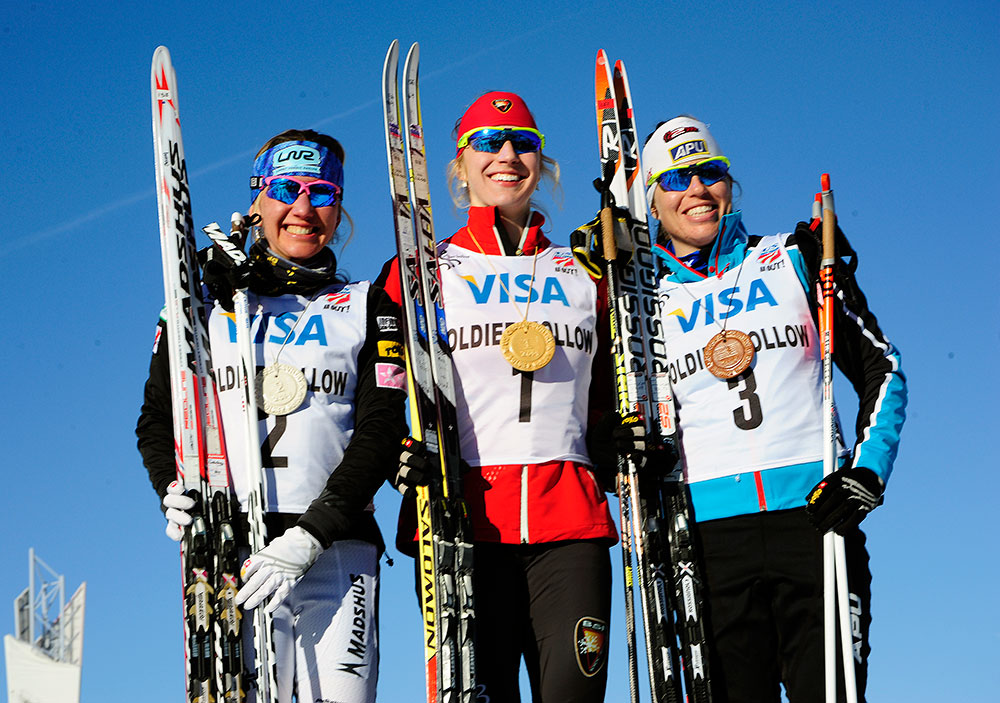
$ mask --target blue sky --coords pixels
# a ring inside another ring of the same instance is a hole
[[[354,278],[373,278],[394,249],[380,106],[380,71],[390,39],[421,42],[423,112],[438,235],[449,235],[461,225],[444,188],[452,124],[470,102],[487,89],[516,90],[526,99],[562,168],[562,197],[546,201],[553,239],[561,242],[599,206],[590,182],[598,173],[592,66],[598,48],[627,61],[640,134],[679,112],[709,121],[744,190],[738,204],[752,233],[786,231],[808,216],[821,171],[831,173],[842,225],[860,256],[859,280],[884,329],[901,350],[910,385],[909,417],[885,504],[866,521],[874,578],[870,699],[887,701],[991,700],[1000,686],[994,499],[1000,317],[989,261],[997,187],[1000,6],[993,2],[665,3],[603,3],[557,1],[545,4],[379,3],[377,10],[340,3],[160,3],[158,13],[143,3],[12,3],[1,16],[0,222],[4,223],[0,299],[7,311],[0,350],[4,470],[0,523],[0,604],[26,587],[28,546],[67,578],[68,588],[89,583],[82,701],[178,701],[183,693],[180,587],[176,546],[162,534],[163,521],[135,447],[133,432],[162,294],[151,150],[149,63],[158,43],[170,47],[177,72],[195,221],[200,226],[247,206],[249,166],[260,143],[288,127],[313,127],[333,134],[346,145],[346,206],[356,230],[340,261]],[[383,569],[381,700],[418,700],[422,684],[421,646],[410,561],[395,552],[396,566]],[[620,588],[616,586],[608,701],[627,701]],[[383,530],[391,537],[399,499],[386,487],[376,499]],[[842,378],[837,390],[842,417],[854,417],[854,393]]]

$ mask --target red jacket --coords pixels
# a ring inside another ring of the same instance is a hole
[[[572,461],[554,461],[540,464],[513,464],[472,467],[463,477],[463,490],[474,529],[474,539],[479,542],[520,543],[539,543],[580,539],[604,539],[613,544],[617,539],[617,530],[609,511],[605,493],[590,466]],[[489,254],[530,255],[551,245],[541,230],[545,218],[534,212],[531,225],[517,250],[512,253],[496,227],[496,209],[487,207],[469,209],[468,224],[449,239],[451,245]],[[597,298],[598,344],[595,355],[589,403],[591,424],[604,411],[613,407],[613,398],[607,326],[607,299],[602,278],[594,283],[599,287]],[[411,552],[416,533],[414,501],[404,501],[400,516],[397,546],[404,552]],[[394,258],[384,269],[380,282],[393,300],[401,303],[398,264]]]

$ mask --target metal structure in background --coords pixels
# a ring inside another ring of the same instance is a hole
[[[33,547],[29,552],[29,586],[14,599],[15,630],[13,635],[5,637],[8,700],[12,703],[29,700],[35,703],[52,701],[67,702],[79,701],[80,676],[82,660],[86,583],[81,584],[67,602],[64,576],[57,573],[36,555]]]

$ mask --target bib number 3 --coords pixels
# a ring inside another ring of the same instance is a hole
[[[758,389],[752,367],[738,376],[727,381],[729,389],[738,389],[738,394],[742,404],[733,410],[733,417],[736,427],[742,430],[749,431],[759,427],[763,419],[759,396],[754,392]]]

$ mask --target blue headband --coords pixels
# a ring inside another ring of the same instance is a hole
[[[341,161],[332,150],[313,142],[303,141],[290,141],[281,143],[267,150],[255,160],[250,181],[251,193],[251,203],[256,198],[264,184],[264,179],[270,176],[306,176],[328,181],[343,189],[343,167]]]

